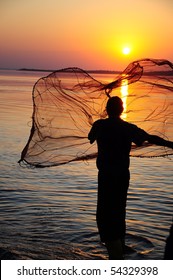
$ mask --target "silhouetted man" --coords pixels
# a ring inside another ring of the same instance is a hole
[[[126,225],[125,224],[126,206],[127,194],[130,176],[129,173],[129,156],[132,142],[139,146],[140,146],[146,141],[153,144],[170,147],[173,148],[173,142],[167,141],[157,136],[149,134],[135,125],[122,120],[120,116],[123,111],[123,102],[119,97],[115,96],[108,99],[106,109],[109,118],[97,120],[93,125],[88,135],[91,145],[96,139],[98,147],[97,167],[99,171],[98,174],[98,188],[97,211],[96,218],[101,241],[105,243],[109,254],[109,259],[123,259],[125,234]]]

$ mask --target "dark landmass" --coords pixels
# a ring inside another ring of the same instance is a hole
[[[104,70],[84,70],[88,73],[103,74],[119,74],[120,72],[120,71]],[[61,70],[62,70],[62,73],[64,69],[56,69],[57,70],[53,69],[55,70],[51,69],[53,70],[49,69],[50,70],[42,69],[36,69],[20,68],[22,69],[18,69],[18,71],[29,71],[44,72],[53,72],[57,71],[61,72]],[[70,73],[74,71],[69,69],[69,70],[65,71]],[[77,67],[71,67],[71,68],[75,68],[78,69]],[[67,69],[68,69],[68,68],[65,68]]]
[[[149,71],[151,72],[147,72],[142,75],[150,76],[152,75],[155,76],[173,76],[173,71]],[[123,71],[104,70],[86,70],[87,73],[98,74],[119,74]],[[62,70],[63,73],[63,69],[59,69],[55,70],[55,69],[50,70],[52,69],[47,70],[49,69],[34,69],[24,68],[20,68],[22,69],[18,69],[18,71],[28,71],[45,72],[53,72],[57,71],[61,72],[61,70]],[[69,70],[66,70],[66,73],[70,72],[69,73],[73,72],[74,71],[69,68]],[[78,69],[77,66],[76,69]],[[67,67],[66,69],[68,69]]]

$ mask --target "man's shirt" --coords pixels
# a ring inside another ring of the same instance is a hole
[[[101,119],[96,121],[93,125],[88,135],[88,138],[92,144],[95,140],[97,141],[98,149],[97,165],[98,169],[115,169],[120,170],[129,168],[129,156],[132,142],[136,144],[137,146],[141,146],[143,142],[148,139],[148,134],[143,130],[139,128],[135,125],[127,122],[119,118],[109,118],[105,119]]]

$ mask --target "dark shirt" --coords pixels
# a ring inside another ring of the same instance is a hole
[[[132,142],[136,144],[137,146],[141,146],[143,142],[147,140],[148,134],[143,130],[139,128],[135,125],[127,122],[117,117],[118,118],[110,118],[97,120],[93,125],[88,135],[88,138],[92,144],[95,140],[97,141],[98,149],[97,166],[99,170],[104,169],[112,169],[116,168],[116,170],[129,169],[129,156]]]

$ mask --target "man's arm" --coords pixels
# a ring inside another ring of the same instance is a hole
[[[95,138],[94,132],[93,131],[93,127],[92,127],[88,135],[88,138],[90,142],[90,144],[93,144],[96,139]]]
[[[152,135],[148,134],[148,138],[147,140],[149,143],[157,145],[162,146],[168,147],[173,149],[173,143],[172,141],[168,141],[158,136],[154,135]]]
[[[93,144],[94,142],[97,138],[97,122],[95,122],[92,127],[88,135],[88,139],[90,140],[90,144]]]

